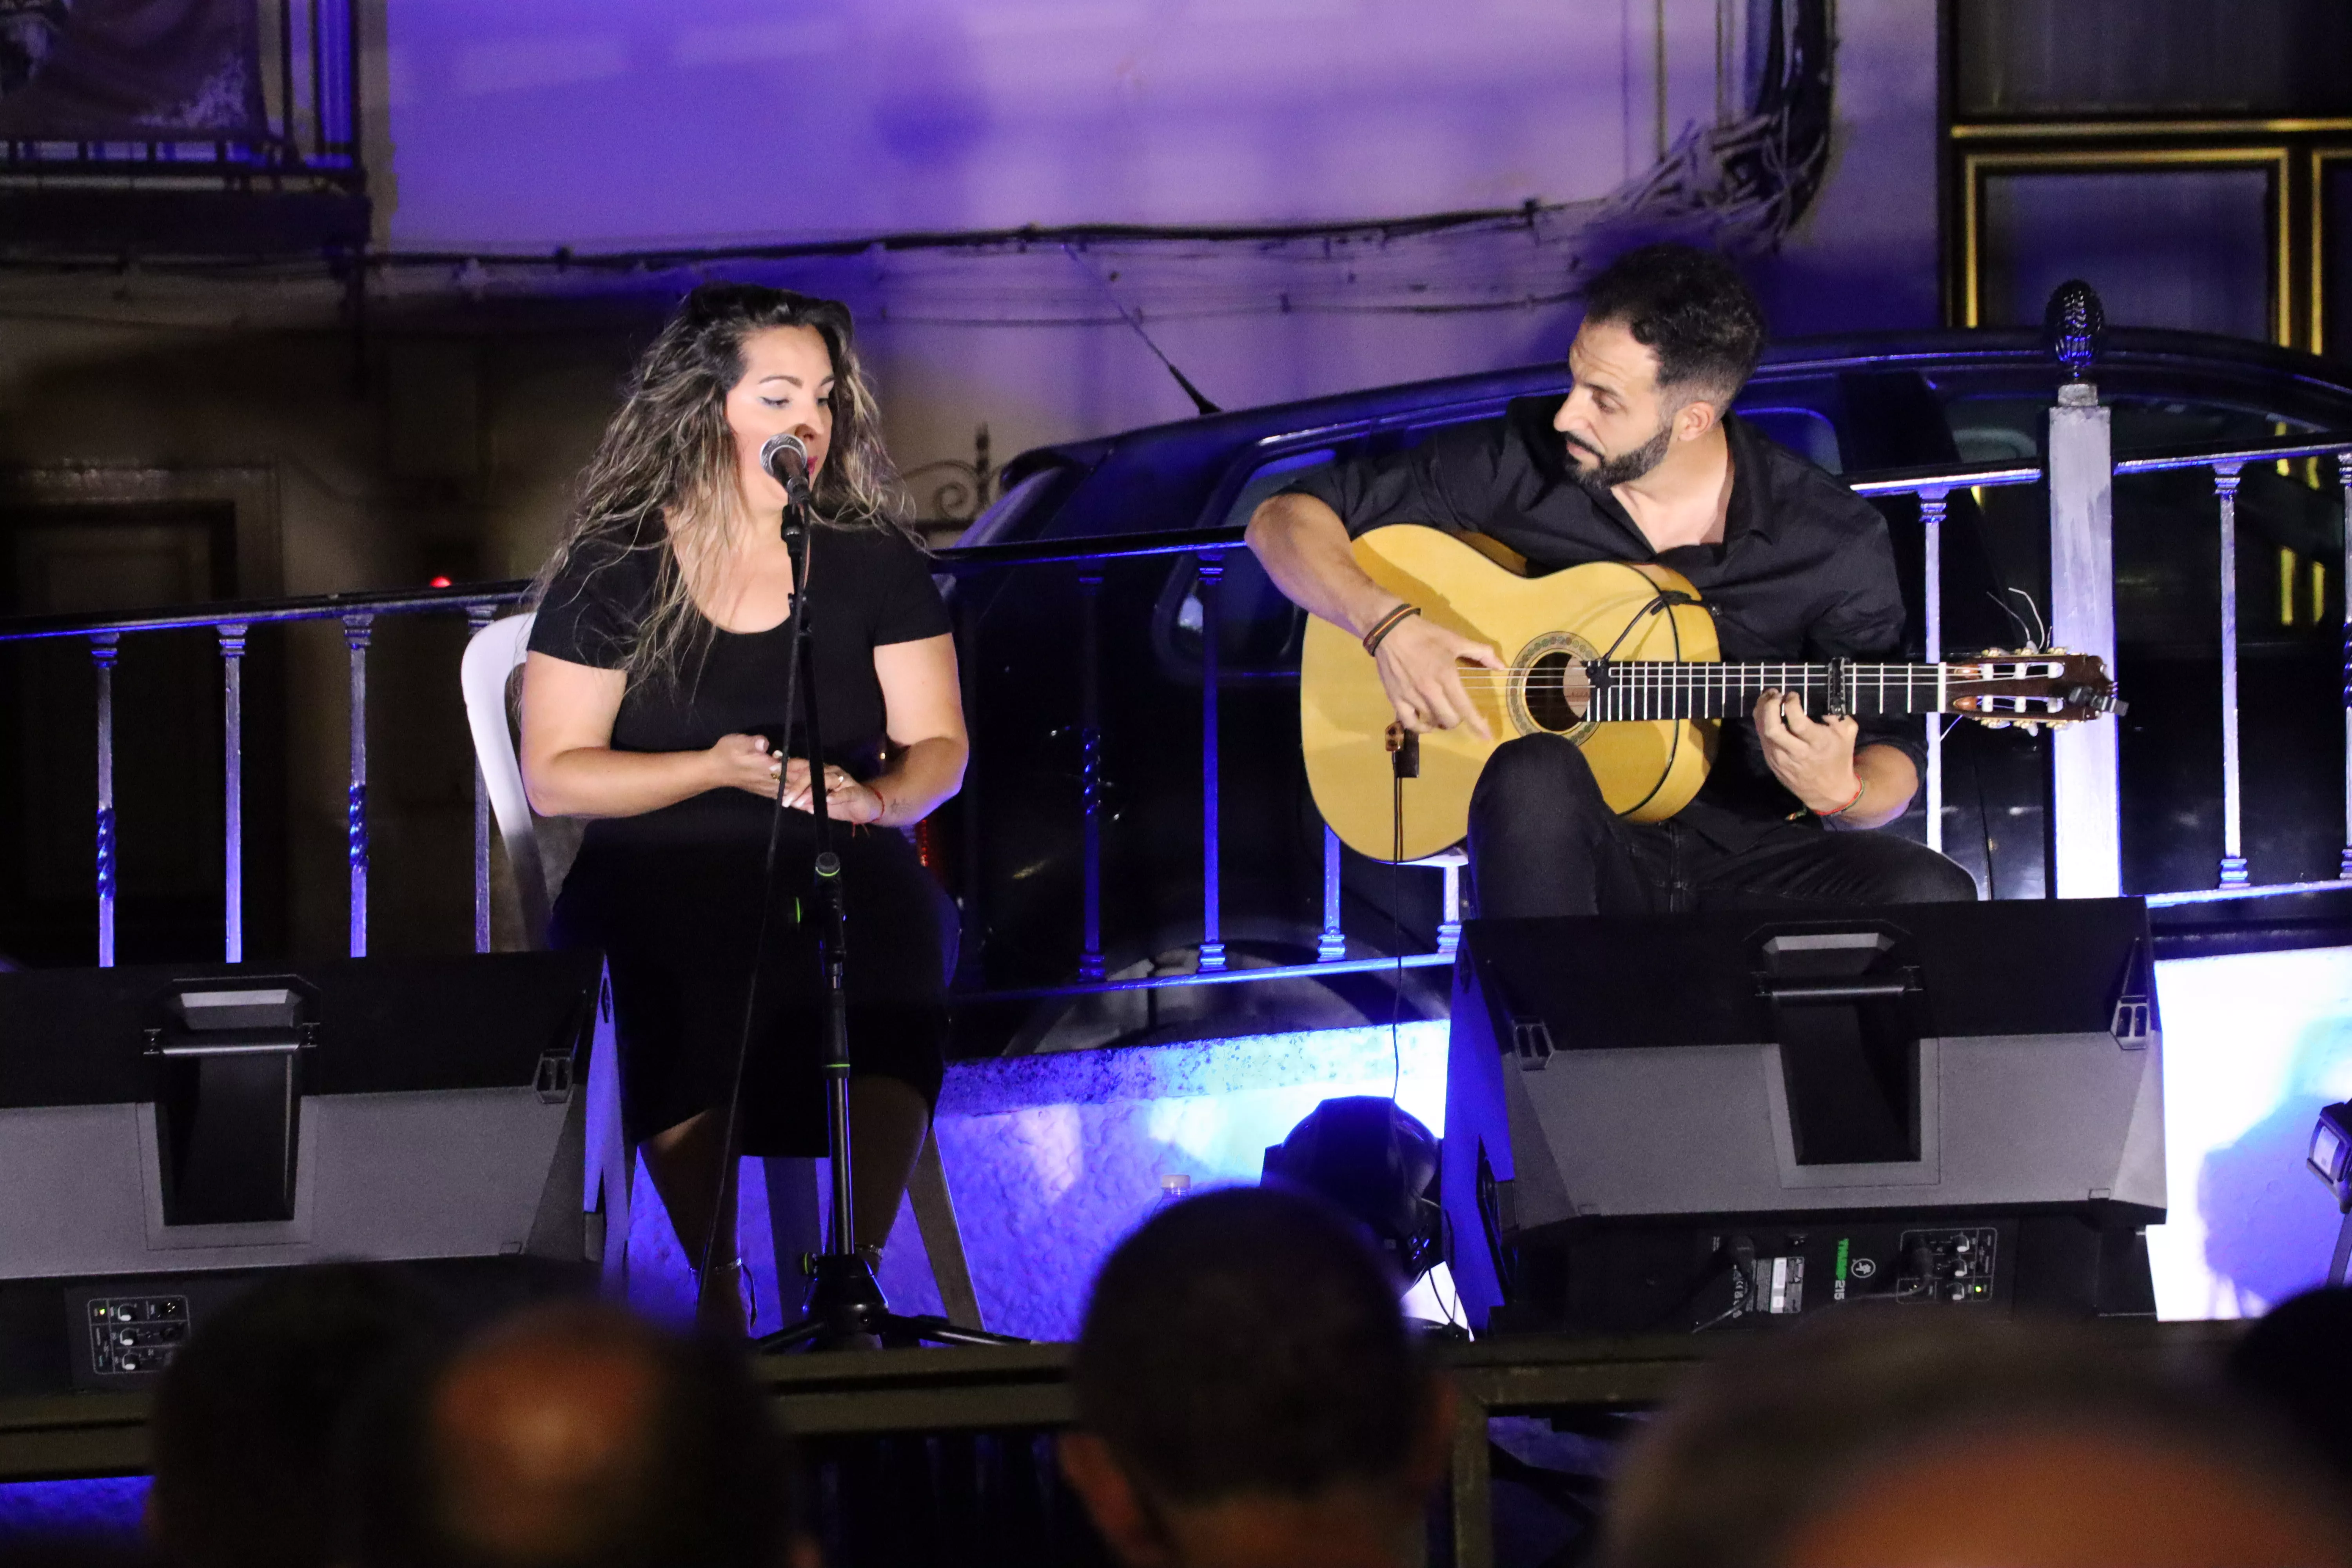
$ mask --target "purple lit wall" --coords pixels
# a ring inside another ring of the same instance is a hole
[[[619,248],[905,231],[1087,223],[1228,223],[1379,217],[1601,195],[1649,163],[1651,129],[1624,111],[1627,77],[1650,70],[1647,7],[1461,0],[1436,16],[1422,0],[1211,0],[1151,5],[1047,0],[721,0],[688,6],[632,0],[403,0],[391,7],[387,73],[397,189],[389,237],[399,248]]]
[[[675,247],[1061,224],[1234,225],[1368,219],[1602,198],[1643,178],[1680,132],[1744,104],[1762,6],[1748,0],[1463,0],[1434,9],[1420,0],[722,0],[688,7],[641,0],[399,0],[370,72],[382,103],[379,240],[395,249],[473,254]],[[768,277],[852,300],[864,320],[901,466],[969,455],[976,426],[989,424],[998,454],[1189,416],[1192,407],[1082,272],[1051,251],[1026,270],[951,255],[931,268],[811,264]],[[1558,357],[1575,317],[1570,306],[1477,300],[1475,280],[1512,259],[1424,252],[1399,241],[1391,285],[1329,306],[1291,306],[1286,272],[1238,246],[1120,276],[1120,296],[1208,395],[1230,408]],[[1783,334],[1935,323],[1937,261],[1935,18],[1916,0],[1843,0],[1837,8],[1837,118],[1827,179],[1809,218],[1752,271]],[[509,546],[519,568],[544,547],[535,535]],[[1539,282],[1560,288],[1566,256]]]

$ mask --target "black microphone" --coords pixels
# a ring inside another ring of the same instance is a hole
[[[804,443],[795,435],[786,432],[771,437],[763,445],[760,453],[761,466],[784,488],[790,506],[806,506],[810,498],[808,480],[808,453]]]

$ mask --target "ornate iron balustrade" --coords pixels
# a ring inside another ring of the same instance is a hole
[[[940,569],[956,575],[1010,568],[1076,567],[1079,587],[1081,819],[1071,825],[1082,842],[1083,936],[1068,984],[966,994],[1004,1001],[1383,970],[1451,963],[1458,927],[1441,926],[1435,952],[1350,961],[1340,940],[1338,838],[1325,830],[1323,923],[1318,963],[1236,970],[1228,967],[1221,897],[1218,609],[1223,557],[1243,546],[1239,529],[1230,529],[953,548],[939,552]],[[1097,609],[1106,563],[1183,555],[1198,558],[1202,651],[1202,936],[1198,973],[1121,980],[1106,978],[1102,913],[1103,744]],[[133,615],[0,621],[0,644],[74,637],[87,643],[94,669],[97,772],[95,869],[100,965],[113,963],[117,879],[112,767],[114,713],[111,678],[123,637],[159,631],[211,628],[216,636],[224,697],[224,956],[243,958],[241,676],[248,635],[257,625],[339,621],[347,648],[350,699],[347,825],[350,953],[367,952],[369,859],[367,675],[373,627],[383,616],[461,616],[476,630],[523,598],[528,584],[510,582],[441,590],[350,594],[217,605]],[[2148,453],[2114,461],[2108,478],[2202,467],[2212,474],[2221,551],[2221,746],[2224,850],[2214,886],[2147,894],[2153,907],[2352,889],[2352,595],[2347,595],[2344,630],[2345,846],[2336,879],[2263,885],[2249,881],[2243,848],[2236,679],[2239,626],[2235,581],[2235,501],[2239,475],[2248,464],[2305,458],[2332,458],[2347,502],[2352,502],[2352,435],[2325,435],[2212,449]],[[2038,484],[2046,477],[2040,464],[1992,463],[1885,471],[1852,477],[1849,487],[1864,497],[1916,496],[1921,508],[1925,563],[1925,658],[1942,656],[1941,532],[1953,490]],[[474,796],[474,938],[478,952],[490,948],[490,825],[478,769]],[[1941,847],[1943,785],[1939,726],[1927,721],[1927,836]],[[2343,563],[2352,584],[2352,539]]]

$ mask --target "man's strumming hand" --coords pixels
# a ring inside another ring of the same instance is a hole
[[[1451,729],[1465,723],[1481,739],[1492,740],[1491,730],[1472,701],[1463,681],[1461,665],[1464,661],[1500,672],[1505,667],[1496,650],[1415,615],[1404,617],[1380,639],[1375,658],[1381,679],[1399,720],[1407,730],[1417,732]]]

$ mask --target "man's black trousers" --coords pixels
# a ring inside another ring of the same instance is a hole
[[[1608,807],[1581,750],[1562,737],[1537,733],[1506,742],[1490,758],[1475,789],[1469,815],[1469,844],[1478,913],[1488,918],[1683,912],[1711,910],[1780,910],[1893,903],[1973,900],[1978,893],[1971,875],[1949,859],[1920,845],[1877,831],[1828,831],[1811,820],[1769,824],[1747,847],[1728,849],[1676,819],[1650,825],[1622,821]]]

